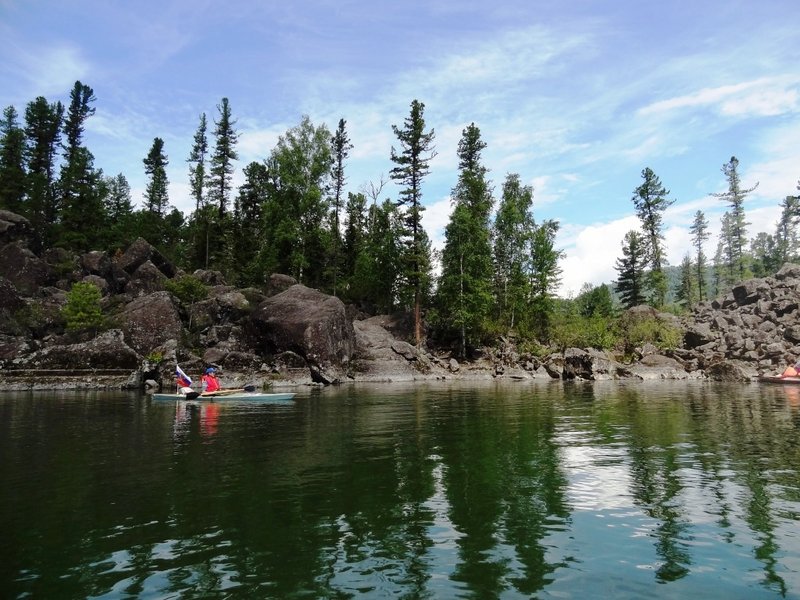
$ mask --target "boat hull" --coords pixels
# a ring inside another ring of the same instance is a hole
[[[191,399],[191,401],[228,401],[232,400],[241,401],[288,401],[294,399],[295,393],[270,393],[248,392],[237,392],[228,394],[215,394],[206,396],[200,395]],[[178,400],[187,401],[186,395],[171,393],[155,393],[151,395],[153,400]]]
[[[774,383],[792,385],[800,385],[800,377],[792,377],[770,376],[763,376],[759,377],[759,382]]]

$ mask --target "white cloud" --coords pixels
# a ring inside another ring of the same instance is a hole
[[[641,115],[646,115],[672,112],[680,109],[698,107],[711,107],[716,106],[721,113],[728,116],[773,116],[790,112],[796,112],[800,107],[797,87],[800,83],[800,79],[794,77],[767,77],[735,84],[703,89],[693,93],[656,102],[642,108],[637,112]]]
[[[569,232],[573,238],[572,243],[565,247],[566,257],[561,261],[562,277],[559,295],[563,297],[576,296],[585,282],[594,285],[612,282],[617,276],[614,266],[617,258],[621,256],[621,244],[625,234],[632,229],[639,229],[640,224],[637,218],[632,215],[617,220],[580,227],[574,232]]]

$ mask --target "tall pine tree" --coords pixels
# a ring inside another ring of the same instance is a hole
[[[25,133],[27,141],[28,182],[27,187],[28,195],[26,215],[30,220],[34,230],[40,232],[44,244],[48,245],[52,243],[51,231],[59,215],[57,200],[55,170],[57,156],[61,138],[61,130],[64,117],[64,106],[59,102],[50,104],[45,98],[40,96],[26,106],[25,119]]]
[[[343,193],[346,180],[344,169],[344,165],[353,146],[346,132],[346,122],[343,118],[339,120],[337,129],[331,140],[333,161],[332,179],[333,185],[333,192],[331,212],[331,235],[333,248],[331,269],[332,273],[333,295],[337,296],[337,283],[340,266],[340,258],[339,254],[341,237],[340,226],[340,214],[342,210]]]
[[[3,118],[0,122],[0,207],[16,213],[22,213],[26,190],[25,139],[24,131],[18,121],[18,114],[14,106],[8,106],[3,111]]]
[[[59,180],[61,219],[61,233],[59,243],[74,250],[85,251],[96,247],[102,234],[106,222],[102,198],[98,192],[101,173],[95,171],[93,164],[94,158],[90,151],[82,144],[86,120],[96,112],[92,104],[95,100],[94,92],[89,86],[76,81],[70,95],[70,103],[67,113],[64,129],[65,143],[63,147],[64,159]]]
[[[695,264],[698,299],[701,303],[708,295],[704,292],[706,273],[706,267],[707,261],[704,250],[704,243],[711,236],[708,232],[708,223],[703,212],[699,210],[695,214],[693,222],[690,228],[690,232],[692,236],[692,244],[695,249]]]
[[[758,183],[747,189],[742,189],[738,169],[739,161],[734,155],[728,163],[723,164],[722,170],[728,183],[728,188],[726,192],[711,194],[726,202],[730,208],[728,215],[728,234],[725,239],[729,272],[740,280],[744,279],[747,275],[745,250],[747,242],[746,228],[750,224],[745,220],[744,201],[746,196],[758,187]]]
[[[673,204],[675,200],[668,200],[669,191],[665,189],[657,175],[648,167],[642,171],[643,183],[635,189],[632,200],[644,232],[651,270],[648,277],[649,286],[652,292],[652,301],[657,306],[664,306],[667,290],[667,283],[663,268],[665,262],[664,255],[663,214],[666,209]]]
[[[422,181],[429,172],[430,162],[436,155],[433,145],[434,130],[425,131],[424,104],[415,99],[411,102],[410,115],[405,119],[402,129],[393,124],[392,129],[400,144],[399,152],[392,146],[390,158],[396,166],[391,169],[390,175],[401,187],[399,194],[399,204],[405,207],[405,214],[404,218],[406,231],[404,238],[405,248],[404,257],[406,265],[405,277],[409,288],[413,293],[414,335],[417,346],[422,345],[422,304],[426,291],[426,282],[430,281],[430,256],[425,244],[426,237],[421,223],[423,208],[422,201]]]
[[[169,205],[168,190],[168,179],[166,171],[168,159],[164,152],[164,143],[161,138],[156,137],[147,156],[143,160],[146,174],[148,178],[144,196],[144,205],[146,210],[161,218],[165,217]]]

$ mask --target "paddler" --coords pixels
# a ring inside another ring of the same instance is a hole
[[[213,367],[208,367],[201,378],[202,390],[203,393],[220,391],[221,387],[219,380],[216,375],[216,369]]]

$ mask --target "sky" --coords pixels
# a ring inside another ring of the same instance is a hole
[[[639,227],[631,199],[646,167],[654,171],[675,201],[663,216],[668,263],[678,265],[692,248],[688,229],[698,209],[706,214],[712,235],[704,251],[713,256],[725,203],[711,194],[727,190],[721,167],[736,155],[743,187],[759,186],[744,200],[749,236],[774,231],[784,197],[797,194],[800,169],[800,3],[795,0],[494,0],[406,0],[402,2],[355,0],[229,0],[223,4],[206,0],[0,0],[0,107],[13,105],[22,116],[26,104],[39,96],[68,105],[70,90],[77,79],[94,89],[96,113],[86,123],[85,143],[106,175],[124,174],[140,207],[146,180],[142,161],[157,136],[165,140],[170,203],[188,215],[194,206],[188,192],[188,156],[201,113],[205,113],[212,128],[222,98],[228,97],[238,136],[235,184],[240,183],[245,165],[268,158],[279,137],[308,115],[314,125],[326,124],[332,132],[343,117],[354,148],[346,164],[347,192],[386,180],[382,197],[397,198],[397,187],[389,180],[391,147],[399,147],[391,125],[402,126],[414,98],[425,104],[425,125],[434,131],[436,153],[423,184],[423,222],[436,248],[441,246],[451,210],[450,192],[457,180],[457,144],[465,127],[475,122],[487,146],[482,156],[498,201],[505,177],[513,172],[534,189],[533,218],[559,221],[557,246],[563,253],[560,296],[576,296],[584,284],[612,283],[625,232]]]

